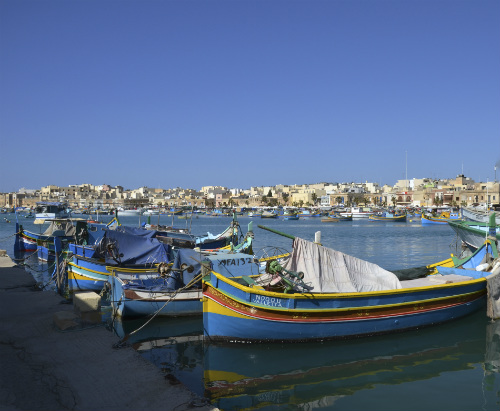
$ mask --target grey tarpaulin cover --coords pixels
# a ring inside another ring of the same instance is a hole
[[[402,288],[398,278],[392,273],[374,264],[296,237],[293,244],[293,251],[289,259],[284,265],[285,269],[304,273],[304,282],[313,286],[312,293],[323,292],[365,292],[398,289]]]

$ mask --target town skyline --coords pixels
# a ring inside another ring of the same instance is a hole
[[[495,204],[499,202],[500,194],[500,185],[497,181],[487,182],[477,182],[463,175],[459,175],[453,179],[436,180],[428,178],[398,180],[394,186],[385,185],[381,186],[374,182],[356,183],[329,183],[325,182],[295,185],[256,186],[249,189],[231,188],[220,186],[203,186],[200,190],[188,188],[153,188],[145,186],[136,189],[128,190],[121,186],[83,184],[64,187],[52,185],[44,186],[39,189],[22,189],[17,193],[0,193],[0,205],[4,207],[33,206],[40,201],[61,201],[77,208],[99,208],[104,209],[120,207],[176,207],[181,206],[207,208],[233,206],[277,206],[282,205],[301,206],[327,206],[359,204],[415,206],[434,205],[464,206],[476,204]]]

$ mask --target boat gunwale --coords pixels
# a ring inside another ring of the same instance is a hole
[[[336,298],[343,299],[368,297],[390,295],[399,294],[414,293],[444,288],[461,287],[487,281],[485,277],[480,278],[450,283],[436,284],[420,287],[412,287],[397,289],[375,291],[363,292],[339,293],[320,293],[308,292],[288,294],[263,290],[238,283],[232,279],[242,278],[241,276],[233,277],[226,277],[214,271],[210,271],[219,280],[246,293],[252,293],[275,298],[304,300],[313,298],[318,299],[331,299]],[[210,280],[206,280],[207,275],[202,281],[210,284]],[[254,278],[259,277],[259,275],[249,276]],[[219,289],[217,286],[213,288]]]

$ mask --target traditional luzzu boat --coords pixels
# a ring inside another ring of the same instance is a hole
[[[339,212],[334,212],[330,213],[329,217],[337,218],[340,221],[352,221],[353,219],[353,218],[352,214],[346,213],[342,214]]]
[[[435,216],[423,213],[422,213],[421,217],[421,221],[422,225],[445,224],[447,224],[449,220],[459,220],[461,217],[459,213],[453,212],[444,212],[439,215],[440,216]]]
[[[500,225],[500,210],[497,205],[496,210],[491,210],[481,209],[470,207],[462,207],[461,209],[462,215],[465,219],[470,221],[477,222],[488,223],[492,214],[496,215],[495,216],[495,221],[497,225]]]
[[[270,211],[263,211],[261,215],[259,216],[262,218],[277,218],[278,216],[278,214]]]
[[[40,233],[24,230],[22,225],[16,222],[16,236],[14,246],[14,252],[22,252],[37,251],[39,259],[43,261],[50,261],[54,259],[54,238],[58,237],[62,242],[65,248],[69,242],[88,242],[93,243],[102,237],[102,230],[110,225],[115,224],[113,220],[108,224],[93,222],[79,218],[54,218],[52,219],[39,219],[35,220],[35,224],[40,224],[49,223],[48,227]]]
[[[111,289],[111,299],[114,315],[124,318],[151,316],[179,316],[202,315],[202,300],[201,275],[202,271],[215,269],[226,275],[239,275],[248,272],[250,266],[258,273],[259,264],[252,255],[244,253],[249,249],[243,247],[243,242],[240,247],[212,252],[206,252],[199,250],[185,249],[179,250],[171,267],[160,267],[156,276],[152,277],[139,276],[135,279],[124,279],[118,268],[107,267],[112,274],[109,278]]]
[[[112,273],[111,268],[115,267],[114,272],[124,280],[141,278],[158,277],[157,266],[162,263],[174,262],[177,250],[184,248],[198,248],[205,251],[226,249],[245,250],[251,250],[253,234],[250,222],[247,234],[240,239],[238,235],[241,229],[235,217],[227,229],[218,235],[195,236],[174,231],[162,231],[139,229],[123,226],[115,230],[108,230],[99,245],[87,247],[71,243],[69,247],[72,253],[71,260],[67,264],[67,271],[68,287],[70,292],[91,290],[96,291],[101,291]]]
[[[369,217],[369,221],[376,221],[395,222],[406,222],[407,218],[407,217],[406,213],[400,214],[388,212],[384,212],[380,214],[374,214],[370,216]]]
[[[497,241],[500,241],[500,225],[495,222],[495,215],[490,215],[490,219],[488,223],[469,221],[452,220],[448,221],[449,226],[456,232],[459,237],[470,249],[475,250],[482,246],[486,237],[489,236],[496,237]]]
[[[339,222],[340,220],[340,219],[335,217],[329,216],[325,217],[327,218],[323,218],[322,217],[321,222],[327,223],[334,222]]]
[[[412,280],[400,281],[396,275],[376,265],[295,237],[291,257],[282,265],[271,261],[267,266],[265,275],[227,278],[213,270],[203,278],[203,316],[205,338],[211,341],[294,342],[356,337],[402,331],[445,322],[465,316],[484,307],[487,299],[487,286],[496,287],[489,302],[494,308],[492,318],[500,318],[500,302],[498,298],[500,291],[498,252],[497,244],[488,242],[471,257],[460,260],[455,257],[427,267],[434,274]],[[480,268],[492,271],[469,270],[479,260],[488,262]],[[453,272],[438,273],[438,267],[454,268]]]

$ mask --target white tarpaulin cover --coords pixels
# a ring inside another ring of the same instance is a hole
[[[330,292],[365,292],[398,289],[402,288],[396,275],[374,264],[319,245],[296,237],[293,244],[293,251],[287,262],[283,265],[285,269],[304,273],[303,282],[313,286],[313,293],[321,292],[325,293]]]

